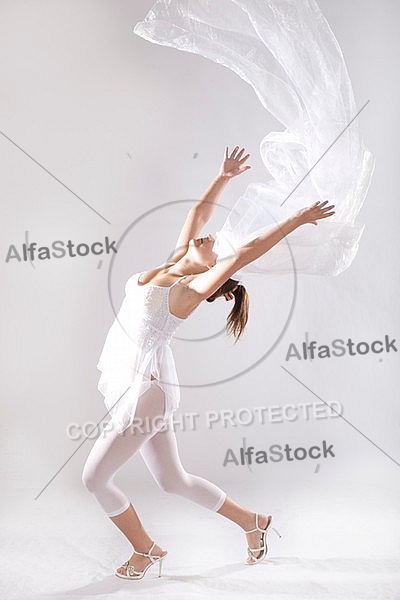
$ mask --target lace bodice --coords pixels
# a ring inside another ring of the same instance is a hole
[[[133,341],[148,350],[157,341],[169,343],[176,329],[187,318],[181,318],[171,313],[169,306],[169,293],[172,286],[158,286],[150,284],[139,284],[140,273],[136,273],[127,282],[125,288],[126,295],[118,316],[120,322]],[[179,280],[173,284],[174,286]]]

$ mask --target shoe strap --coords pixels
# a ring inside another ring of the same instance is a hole
[[[259,514],[257,512],[256,514],[256,526],[254,529],[246,531],[243,532],[246,533],[250,533],[258,531],[262,532],[266,532],[269,528],[272,520],[271,515],[267,515],[270,517],[267,525],[265,529],[263,529],[259,527],[258,518]]]
[[[255,552],[259,551],[264,550],[264,547],[254,548],[252,548],[248,547],[248,551],[253,552]]]
[[[243,532],[247,533],[250,533],[258,531],[262,532],[266,530],[261,529],[257,527],[251,530],[245,531]]]
[[[161,558],[160,556],[152,556],[151,553],[154,548],[155,544],[155,542],[153,542],[151,548],[150,548],[148,553],[142,553],[135,550],[134,551],[135,554],[137,554],[150,558],[151,561],[154,562]]]

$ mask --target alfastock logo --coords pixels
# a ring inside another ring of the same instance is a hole
[[[25,261],[34,261],[36,257],[40,260],[47,260],[53,258],[59,259],[64,257],[68,253],[68,257],[86,256],[90,252],[95,255],[101,255],[104,251],[107,255],[112,251],[118,253],[115,247],[116,241],[110,242],[106,235],[104,242],[95,242],[90,245],[83,243],[78,244],[75,249],[75,246],[70,239],[66,244],[63,240],[58,240],[52,243],[51,247],[45,246],[38,247],[37,243],[33,242],[29,244],[22,244],[22,251],[19,253],[15,245],[10,245],[7,254],[5,262],[7,263],[12,259],[17,259],[18,262]]]
[[[323,344],[318,346],[316,341],[312,341],[308,343],[304,342],[298,348],[293,342],[289,346],[285,360],[288,361],[293,358],[298,360],[320,358],[341,357],[347,354],[354,356],[358,354],[365,355],[371,351],[377,354],[384,352],[390,352],[390,350],[397,352],[397,348],[395,345],[396,340],[385,335],[384,341],[376,340],[371,343],[363,341],[356,343],[349,337],[346,343],[343,339],[336,339],[332,341],[330,345]]]

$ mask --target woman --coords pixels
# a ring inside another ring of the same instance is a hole
[[[169,263],[135,275],[128,280],[125,299],[117,318],[108,335],[98,367],[102,370],[99,386],[116,428],[97,439],[87,459],[82,476],[83,483],[93,494],[105,512],[131,543],[135,552],[114,574],[127,579],[141,579],[152,564],[158,563],[160,576],[162,561],[167,554],[149,537],[128,497],[112,482],[116,472],[139,450],[154,479],[163,490],[182,496],[237,523],[246,535],[248,556],[245,564],[255,564],[264,559],[267,553],[266,533],[271,530],[272,515],[254,512],[238,504],[217,486],[205,479],[186,472],[181,464],[172,423],[172,413],[179,406],[178,384],[171,389],[168,381],[177,382],[169,341],[177,327],[205,300],[211,302],[220,297],[236,301],[227,319],[227,332],[232,333],[237,341],[244,330],[248,316],[248,297],[245,287],[230,277],[238,270],[266,252],[287,235],[302,225],[331,216],[333,205],[326,206],[327,202],[318,202],[299,211],[282,223],[238,249],[235,255],[217,263],[213,236],[195,237],[210,217],[215,202],[228,180],[250,168],[244,165],[249,156],[237,147],[229,154],[226,146],[224,159],[217,177],[197,204],[190,209],[176,246],[177,252]],[[152,422],[152,429],[132,428],[133,421]],[[125,333],[121,338],[121,322]]]

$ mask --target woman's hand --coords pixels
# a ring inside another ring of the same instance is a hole
[[[226,300],[229,301],[234,299],[235,297],[233,293],[238,287],[238,285],[236,285],[233,289],[228,292],[225,292],[224,295]]]
[[[243,164],[248,158],[251,154],[248,154],[241,158],[244,151],[244,147],[238,154],[237,152],[239,148],[237,145],[232,152],[230,156],[228,156],[228,147],[225,148],[225,155],[224,160],[220,168],[219,175],[230,178],[240,174],[251,168],[251,166],[242,166]]]
[[[327,200],[323,202],[319,201],[308,207],[302,209],[298,211],[295,215],[296,219],[298,219],[301,226],[302,225],[308,223],[312,224],[317,225],[317,220],[329,217],[335,213],[335,211],[328,212],[336,205],[325,206],[328,202]]]

